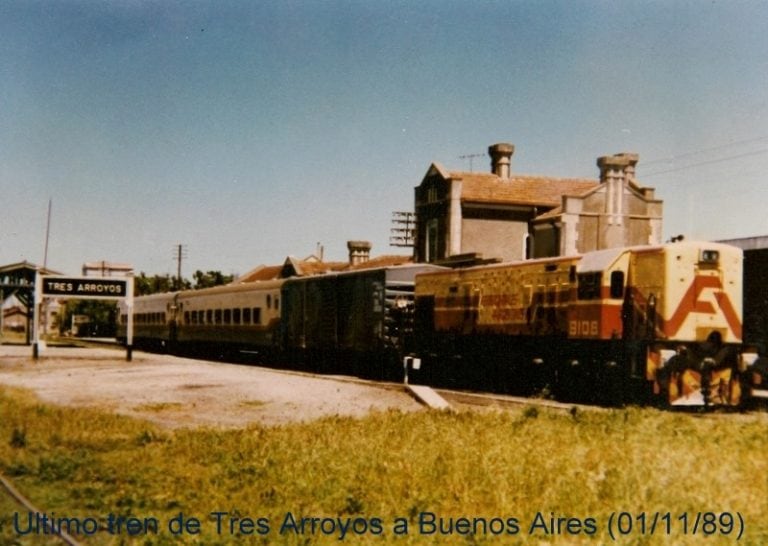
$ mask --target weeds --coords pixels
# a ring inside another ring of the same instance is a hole
[[[525,533],[534,515],[592,518],[601,523],[616,510],[682,513],[699,511],[740,512],[748,526],[742,545],[768,542],[768,465],[765,415],[699,417],[638,409],[560,414],[532,407],[517,412],[378,414],[360,420],[334,417],[313,422],[272,428],[253,427],[242,430],[191,430],[165,431],[145,422],[86,409],[66,409],[38,404],[25,393],[0,389],[0,436],[11,439],[0,446],[0,469],[45,510],[72,516],[134,515],[167,521],[181,513],[200,519],[203,534],[176,540],[166,535],[136,539],[103,534],[88,538],[88,544],[249,544],[276,543],[339,544],[338,535],[277,534],[285,515],[357,522],[358,529],[375,517],[384,521],[385,536],[347,535],[345,544],[383,544],[392,542],[392,523],[398,518],[413,525],[427,512],[446,518],[518,518]],[[270,522],[270,535],[216,534],[214,512],[225,513],[239,521],[262,518]],[[421,535],[413,531],[397,540],[403,544],[463,543],[498,544],[497,537]],[[599,544],[606,536],[601,527],[599,537],[546,536],[551,544]],[[665,542],[698,545],[701,536],[674,536]],[[0,540],[14,541],[5,524]],[[36,415],[23,428],[18,425],[29,414]],[[722,537],[712,536],[707,544],[719,544]],[[645,539],[644,544],[666,543]]]

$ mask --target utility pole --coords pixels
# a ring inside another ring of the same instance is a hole
[[[187,258],[187,246],[180,243],[174,246],[174,260],[177,261],[177,289],[181,290],[182,286],[182,278],[181,274],[182,268],[182,262],[184,258]]]
[[[47,268],[48,248],[49,244],[50,226],[51,219],[52,199],[49,199],[47,217],[46,232],[45,245],[43,265],[43,269]]]
[[[48,209],[47,214],[46,233],[44,254],[43,267],[44,273],[47,268],[48,251],[49,243],[52,204],[52,198],[49,198]],[[47,330],[48,326],[47,321],[47,303],[42,297],[40,302],[36,301],[34,303],[35,306],[40,305],[40,309],[42,316],[42,331],[44,335],[47,335]],[[39,276],[36,276],[36,283],[39,279]]]

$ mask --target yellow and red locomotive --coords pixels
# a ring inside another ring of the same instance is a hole
[[[560,398],[601,403],[619,403],[650,398],[672,405],[737,405],[741,401],[746,368],[755,356],[742,353],[742,250],[728,245],[685,241],[656,246],[609,249],[580,255],[483,266],[424,274],[416,277],[415,290],[418,377],[436,384],[469,384],[509,392],[551,391]]]

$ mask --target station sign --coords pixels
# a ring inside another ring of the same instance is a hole
[[[100,299],[123,300],[127,308],[126,341],[126,361],[132,361],[134,281],[133,277],[121,278],[89,277],[74,277],[42,275],[39,270],[35,273],[33,316],[33,359],[37,360],[39,356],[40,338],[39,324],[40,308],[44,299],[50,297],[77,299]]]
[[[69,297],[78,299],[115,298],[126,298],[128,279],[111,279],[87,277],[66,277],[44,276],[41,283],[42,295],[47,296]]]

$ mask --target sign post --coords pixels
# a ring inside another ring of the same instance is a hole
[[[37,270],[35,281],[35,291],[33,319],[33,359],[37,360],[39,356],[39,307],[44,297],[49,296],[74,299],[124,299],[128,308],[126,347],[126,361],[132,361],[133,323],[133,298],[134,288],[133,277],[119,278],[44,276]]]
[[[33,359],[38,361],[39,355],[39,305],[42,300],[41,277],[40,270],[35,270],[35,281],[33,303],[33,320],[32,324],[33,354]]]

